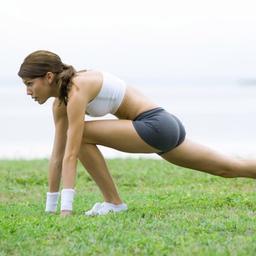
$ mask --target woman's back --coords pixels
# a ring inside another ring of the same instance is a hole
[[[127,86],[124,81],[111,74],[106,72],[94,71],[90,70],[85,72],[78,72],[76,77],[73,78],[73,83],[78,86],[83,86],[88,83],[92,83],[87,89],[87,91],[81,90],[81,92],[87,93],[88,89],[90,91],[89,94],[93,96],[88,105],[86,110],[89,115],[94,116],[102,116],[106,114],[111,113],[121,119],[127,119],[132,120],[138,115],[142,112],[153,108],[158,106],[153,103],[137,90],[130,86]]]

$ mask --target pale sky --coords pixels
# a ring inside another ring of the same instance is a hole
[[[35,50],[45,49],[57,52],[65,63],[74,65],[78,69],[91,68],[107,70],[128,79],[133,80],[147,78],[156,81],[160,79],[166,79],[171,81],[216,78],[230,79],[255,78],[256,56],[256,14],[256,2],[252,0],[217,0],[213,1],[207,0],[168,0],[164,1],[134,0],[125,1],[117,0],[92,0],[56,1],[8,0],[1,3],[0,16],[1,45],[0,50],[1,61],[0,86],[9,81],[19,81],[16,74],[21,63],[26,55]]]

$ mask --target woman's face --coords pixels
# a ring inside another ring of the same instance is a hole
[[[42,77],[30,79],[29,78],[23,79],[24,84],[26,85],[27,95],[31,96],[32,98],[40,104],[42,104],[46,102],[49,97],[51,97],[51,87],[48,80],[46,76],[44,77]]]

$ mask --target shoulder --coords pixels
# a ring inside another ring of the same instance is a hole
[[[53,102],[52,107],[53,112],[64,112],[66,111],[66,107],[63,102],[60,101],[59,98],[55,98]]]
[[[92,70],[84,72],[79,73],[78,71],[77,75],[72,79],[72,85],[69,96],[69,100],[73,101],[72,100],[72,98],[78,98],[83,99],[87,102],[91,101],[99,92],[101,88],[103,80],[103,77],[101,72],[97,71],[90,71]]]
[[[63,102],[61,103],[59,99],[58,98],[54,98],[56,99],[53,101],[52,107],[52,111],[55,123],[56,122],[59,120],[67,117],[67,109]]]
[[[78,72],[74,78],[72,80],[73,85],[75,85],[82,88],[87,87],[87,85],[90,89],[92,84],[93,85],[101,84],[103,79],[102,72],[91,70],[84,72]]]

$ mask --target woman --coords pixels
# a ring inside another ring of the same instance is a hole
[[[63,181],[63,188],[61,192],[61,215],[68,215],[72,213],[72,207],[75,191],[75,183],[77,159],[79,159],[98,185],[104,197],[104,203],[96,203],[92,209],[85,214],[89,215],[106,214],[111,211],[118,212],[126,210],[127,206],[121,201],[102,155],[97,146],[102,145],[126,152],[139,153],[158,153],[163,159],[180,166],[193,169],[228,178],[237,177],[243,177],[256,178],[256,161],[247,161],[226,156],[206,147],[191,141],[185,137],[185,130],[179,119],[161,108],[132,87],[128,86],[120,79],[108,73],[91,70],[76,72],[73,67],[63,64],[58,55],[48,51],[36,51],[27,56],[21,66],[18,74],[22,79],[27,88],[27,94],[40,104],[45,103],[49,97],[55,97],[53,105],[53,114],[55,125],[55,136],[53,149],[49,167],[49,190],[47,194],[46,207],[46,212],[56,212],[61,174]],[[110,113],[116,116],[118,120],[83,121],[85,113],[94,116],[102,116]]]

